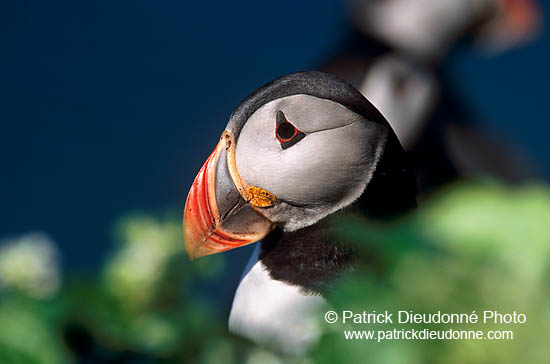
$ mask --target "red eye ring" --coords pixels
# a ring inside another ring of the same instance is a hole
[[[299,132],[299,130],[293,125],[287,121],[276,126],[276,137],[280,143],[286,143],[291,141]]]
[[[292,146],[298,142],[305,137],[305,134],[298,129],[291,123],[287,119],[282,111],[278,111],[276,117],[276,123],[275,136],[280,143],[282,149],[286,149]]]

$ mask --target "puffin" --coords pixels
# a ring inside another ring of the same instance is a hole
[[[183,226],[186,251],[191,260],[258,242],[244,272],[234,297],[228,324],[230,332],[286,354],[301,354],[318,339],[320,331],[315,313],[327,304],[325,296],[333,282],[363,263],[354,248],[345,242],[334,231],[343,216],[359,216],[374,220],[386,220],[406,213],[415,208],[417,190],[415,176],[408,163],[406,154],[393,130],[381,113],[354,87],[339,77],[318,71],[303,71],[281,77],[261,87],[244,99],[232,114],[216,146],[198,173],[189,191],[184,211]]]
[[[450,61],[464,46],[473,45],[490,53],[502,52],[530,39],[539,29],[540,19],[537,0],[390,0],[384,1],[350,0],[352,11],[351,19],[352,27],[345,41],[321,65],[318,69],[341,76],[358,89],[381,111],[393,128],[408,154],[415,171],[420,192],[425,195],[450,182],[473,175],[486,175],[511,183],[527,180],[534,176],[534,166],[513,145],[485,126],[483,121],[462,98],[448,73]]]

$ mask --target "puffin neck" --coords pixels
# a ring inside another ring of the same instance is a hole
[[[332,218],[328,217],[315,224],[296,231],[284,232],[279,227],[261,241],[260,260],[268,271],[271,278],[292,285],[300,287],[305,293],[314,294],[321,294],[327,291],[331,282],[346,271],[352,269],[356,256],[351,248],[338,239],[333,231]]]

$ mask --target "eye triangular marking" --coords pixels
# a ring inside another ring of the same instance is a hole
[[[291,123],[287,120],[283,112],[279,110],[276,115],[276,121],[275,136],[281,145],[282,149],[286,149],[292,146],[298,142],[305,137],[305,133],[302,132],[298,129]]]

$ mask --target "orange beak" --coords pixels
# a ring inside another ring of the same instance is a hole
[[[542,22],[542,12],[540,6],[536,0],[494,0],[497,7],[497,16],[481,30],[480,36],[480,40],[495,49],[506,49],[530,39],[540,30]]]
[[[258,212],[258,208],[251,204],[252,198],[248,192],[248,188],[237,171],[235,159],[235,144],[234,139],[230,132],[225,131],[217,146],[201,168],[192,185],[188,195],[184,212],[183,225],[185,244],[188,255],[192,260],[202,256],[214,254],[249,244],[260,240],[273,230],[275,225],[269,220]]]
[[[509,32],[520,38],[526,37],[533,34],[540,22],[540,11],[535,0],[498,0],[500,1],[505,12],[504,23]]]

